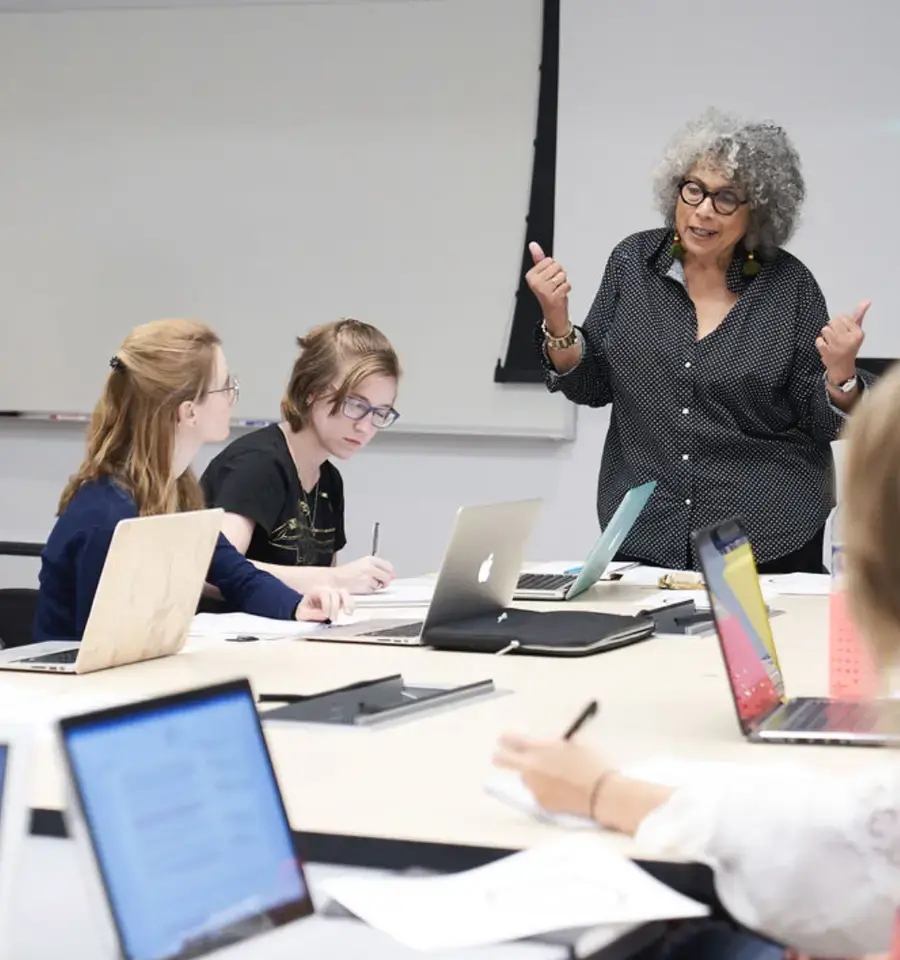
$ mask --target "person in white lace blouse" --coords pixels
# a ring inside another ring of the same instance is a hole
[[[888,952],[900,894],[900,757],[887,752],[880,763],[855,776],[831,776],[800,767],[773,776],[773,769],[746,768],[718,783],[703,782],[672,789],[626,777],[578,739],[538,741],[512,733],[502,738],[494,758],[496,765],[519,772],[539,803],[548,811],[590,814],[601,826],[635,835],[642,850],[703,862],[712,868],[719,897],[735,921],[771,940],[813,957],[859,957]],[[885,676],[900,656],[900,431],[900,363],[864,396],[848,426],[844,482],[843,525],[849,596],[856,625],[874,649]]]

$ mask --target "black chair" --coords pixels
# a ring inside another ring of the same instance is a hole
[[[0,588],[0,647],[10,647],[19,646],[33,642],[32,632],[37,600],[37,590],[28,588]],[[5,556],[39,558],[44,545],[41,543],[0,541],[0,555]]]
[[[37,603],[38,590],[30,588],[0,588],[0,640],[5,648],[25,645],[33,642],[33,626]]]

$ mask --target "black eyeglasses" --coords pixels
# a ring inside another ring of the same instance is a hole
[[[393,407],[373,406],[361,398],[349,396],[342,401],[341,408],[343,414],[351,420],[360,421],[371,413],[373,425],[380,430],[392,425],[400,415]]]
[[[207,391],[208,394],[224,393],[229,394],[230,403],[234,404],[238,401],[240,393],[240,385],[238,379],[229,373],[226,379],[225,387]]]
[[[732,188],[724,188],[714,191],[709,190],[702,184],[693,180],[686,180],[679,183],[680,196],[685,203],[691,206],[699,206],[708,196],[711,200],[714,210],[721,215],[726,216],[733,215],[739,207],[750,202],[746,199],[742,199]]]

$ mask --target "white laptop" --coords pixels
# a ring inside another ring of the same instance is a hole
[[[81,641],[51,641],[17,647],[0,653],[0,669],[81,674],[174,654],[184,646],[208,571],[221,527],[223,512],[222,508],[122,520],[116,525]]]
[[[519,600],[566,600],[573,599],[592,587],[602,576],[617,553],[656,487],[656,481],[651,481],[631,489],[627,492],[579,572],[568,574],[524,573],[519,576],[514,599]]]
[[[460,508],[457,513],[450,541],[439,572],[425,619],[370,619],[348,625],[327,626],[306,637],[308,641],[349,641],[369,643],[421,645],[430,627],[501,610],[511,603],[526,547],[542,503],[540,498],[531,499]]]
[[[67,826],[86,867],[82,874],[100,907],[109,955],[129,960],[180,960],[214,954],[214,960],[349,960],[360,957],[382,960],[423,960],[426,956],[355,920],[326,916],[317,910],[304,865],[297,851],[248,680],[238,680],[60,720],[58,727],[71,795],[67,808]],[[568,952],[542,943],[518,943],[440,955],[442,959],[557,960]]]

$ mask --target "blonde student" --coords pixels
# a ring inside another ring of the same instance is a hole
[[[200,480],[208,504],[226,509],[223,531],[235,547],[259,568],[301,591],[316,587],[342,588],[353,593],[372,593],[389,584],[394,577],[393,566],[383,557],[369,555],[339,565],[338,554],[346,547],[343,480],[333,460],[347,460],[364,448],[378,431],[391,427],[399,415],[395,407],[401,369],[397,355],[387,338],[376,327],[350,317],[317,327],[298,339],[300,353],[294,364],[282,402],[282,421],[239,437],[212,460]]]
[[[110,362],[108,377],[90,425],[85,459],[62,493],[57,519],[42,555],[34,635],[36,641],[81,639],[115,527],[121,519],[203,508],[203,495],[190,466],[201,445],[228,437],[231,409],[238,396],[238,383],[229,372],[218,336],[209,328],[192,320],[174,319],[149,323],[132,330]],[[279,619],[329,620],[353,603],[345,591],[324,588],[298,593],[246,561],[224,537],[220,536],[207,577],[232,609]]]
[[[576,739],[541,741],[513,734],[503,737],[494,762],[519,773],[545,809],[591,815],[603,827],[636,835],[642,850],[707,863],[713,870],[721,902],[740,923],[779,943],[814,957],[856,957],[888,951],[900,897],[900,758],[891,751],[856,774],[837,776],[802,768],[742,768],[717,784],[705,780],[670,790],[620,774],[600,753]],[[898,365],[873,387],[867,388],[848,427],[842,511],[849,595],[856,624],[877,655],[884,677],[892,676],[900,650],[900,474],[900,369]],[[729,956],[723,943],[718,956]]]

